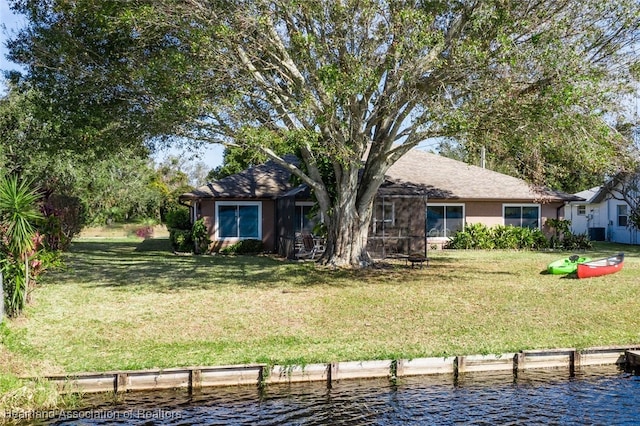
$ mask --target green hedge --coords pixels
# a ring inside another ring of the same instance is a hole
[[[240,241],[232,245],[226,247],[219,251],[224,254],[254,254],[262,252],[265,249],[261,240],[251,239]]]
[[[199,254],[206,253],[209,247],[210,241],[208,237],[208,231],[204,221],[204,219],[198,219],[192,226],[190,223],[188,228],[184,229],[185,224],[181,219],[173,223],[183,227],[173,227],[169,229],[169,233],[170,241],[174,250],[180,252],[192,252],[196,251]]]
[[[499,225],[491,228],[483,224],[478,223],[466,225],[464,230],[457,232],[445,247],[455,249],[473,249],[538,250],[546,248],[550,245],[542,230]]]
[[[172,229],[173,228],[183,230],[192,230],[192,225],[190,219],[190,214],[189,209],[183,206],[179,206],[181,207],[170,211],[165,214],[165,224],[168,229]]]
[[[174,229],[169,229],[169,235],[170,241],[174,250],[178,252],[194,252],[194,241],[192,237],[192,230]]]
[[[551,247],[568,250],[585,250],[593,247],[587,235],[582,234],[576,235],[566,231],[560,241],[549,241],[540,229],[534,229],[500,225],[492,227],[478,223],[465,225],[465,229],[456,233],[447,244],[445,248],[458,249],[491,249],[514,250],[539,250]]]

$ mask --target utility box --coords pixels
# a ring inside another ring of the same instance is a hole
[[[603,227],[592,227],[588,229],[588,231],[589,239],[593,241],[605,241],[605,228]]]

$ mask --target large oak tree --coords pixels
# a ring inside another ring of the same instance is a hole
[[[325,260],[339,266],[368,264],[366,244],[374,197],[390,165],[426,138],[453,137],[471,143],[480,136],[502,148],[516,144],[531,166],[544,167],[543,159],[536,155],[541,144],[553,144],[561,152],[571,152],[582,135],[588,135],[579,147],[586,159],[597,164],[594,147],[604,145],[607,153],[620,154],[625,148],[615,133],[601,124],[601,116],[614,105],[613,99],[630,83],[637,59],[638,5],[636,0],[416,0],[412,1],[354,0],[317,1],[307,0],[167,0],[163,1],[23,0],[14,5],[28,16],[30,24],[10,45],[13,58],[27,66],[27,76],[39,90],[49,94],[52,106],[70,122],[79,123],[78,143],[122,144],[127,135],[156,143],[163,136],[180,136],[199,141],[237,145],[259,150],[288,168],[312,189],[329,228]],[[301,167],[288,163],[277,154],[284,143],[299,154]],[[324,169],[328,159],[332,170]]]

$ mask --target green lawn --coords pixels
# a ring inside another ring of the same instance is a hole
[[[460,251],[433,251],[429,268],[411,269],[400,263],[365,271],[334,271],[308,263],[295,263],[265,256],[176,256],[168,251],[168,240],[84,240],[74,243],[66,258],[67,270],[47,274],[35,292],[25,317],[14,320],[1,331],[0,360],[15,375],[36,375],[77,372],[265,362],[281,364],[496,353],[536,348],[581,347],[640,344],[640,304],[640,247],[599,244],[589,256],[597,257],[620,251],[627,253],[624,270],[617,274],[583,281],[541,273],[549,262],[568,253]]]

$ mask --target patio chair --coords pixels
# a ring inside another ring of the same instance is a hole
[[[323,245],[320,240],[316,239],[310,234],[304,233],[301,238],[302,238],[302,244],[297,253],[295,254],[298,259],[302,258],[314,260],[317,255],[321,255],[325,250]]]

